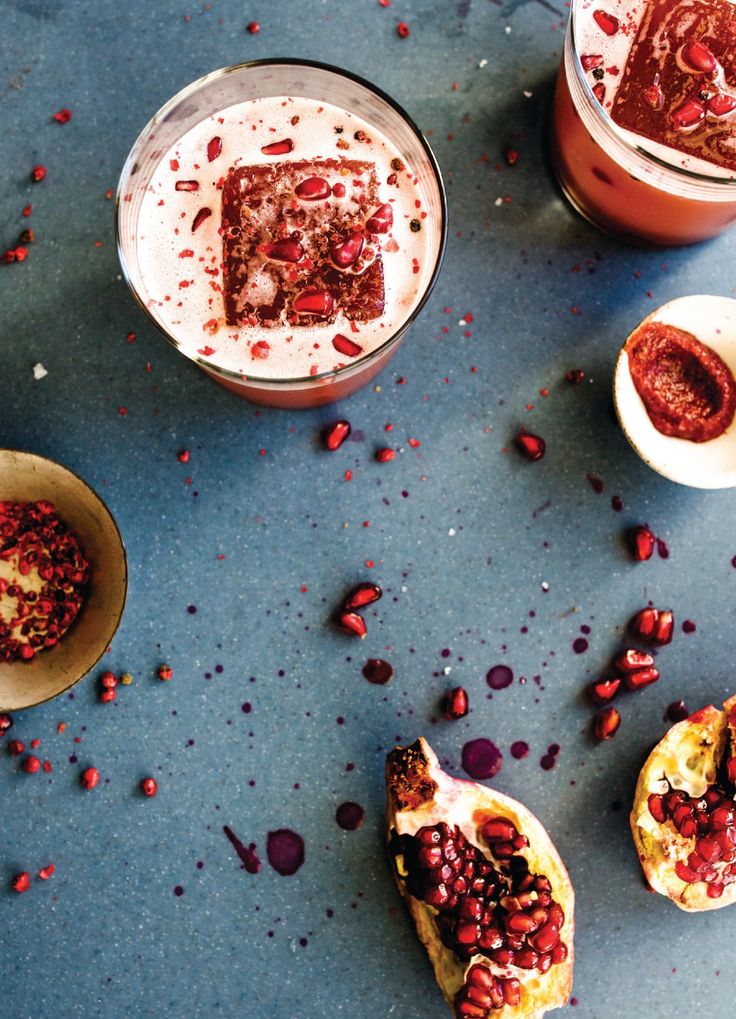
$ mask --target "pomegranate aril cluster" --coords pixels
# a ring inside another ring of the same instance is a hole
[[[89,577],[89,566],[77,538],[57,515],[53,505],[45,500],[32,503],[1,501],[0,506],[0,560],[11,565],[11,578],[0,577],[0,660],[31,660],[38,651],[54,646],[74,622],[84,601]]]
[[[614,677],[603,677],[589,684],[588,691],[591,700],[603,709],[595,715],[593,726],[594,734],[600,741],[612,738],[618,730],[621,719],[618,710],[609,706],[624,684],[628,690],[638,690],[657,682],[661,677],[652,654],[633,647],[627,647],[617,654],[613,661]],[[642,641],[656,647],[665,646],[671,642],[674,631],[674,616],[672,610],[662,610],[652,607],[645,607],[638,611],[629,624],[630,632]]]
[[[487,844],[492,860],[465,837],[458,827],[452,828],[444,822],[419,829],[414,836],[402,835],[393,840],[394,851],[403,855],[407,873],[406,883],[409,893],[438,911],[435,920],[442,943],[463,961],[477,954],[484,955],[499,965],[544,972],[567,957],[567,949],[559,937],[564,920],[562,908],[553,900],[551,883],[546,876],[530,874],[527,860],[521,853],[530,843],[508,818],[490,817],[480,827],[479,838]],[[479,997],[472,991],[472,980],[459,992],[456,1007],[457,1016],[486,1015],[482,1012],[474,1013],[467,1003],[481,1004],[481,997],[487,1008],[500,1008],[518,993],[519,981],[512,979],[508,988],[502,978],[497,983],[483,988],[484,994]]]
[[[693,840],[692,848],[685,860],[678,860],[674,867],[676,875],[687,884],[707,883],[707,895],[711,898],[721,898],[725,887],[736,881],[736,805],[732,797],[717,785],[711,785],[701,799],[694,799],[684,791],[671,789],[663,794],[652,793],[648,799],[648,808],[651,815],[659,825],[670,825],[684,839]]]
[[[376,584],[368,582],[357,585],[346,597],[334,618],[334,623],[340,630],[351,635],[363,638],[367,635],[367,628],[364,618],[360,615],[358,610],[364,608],[380,599],[382,595],[382,589]]]

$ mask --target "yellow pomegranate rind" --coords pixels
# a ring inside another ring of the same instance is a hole
[[[650,794],[664,794],[670,789],[681,790],[698,799],[716,779],[719,764],[729,749],[729,713],[736,705],[736,696],[725,702],[723,711],[709,705],[683,721],[672,726],[650,754],[639,775],[630,820],[633,839],[645,877],[653,890],[669,898],[682,910],[693,912],[722,908],[736,901],[736,882],[726,886],[721,898],[708,898],[706,885],[703,881],[691,884],[680,879],[673,868],[678,860],[686,863],[695,840],[684,838],[668,824],[662,826],[651,815],[648,804]]]
[[[553,966],[544,974],[511,966],[501,966],[480,953],[464,962],[441,942],[434,921],[437,912],[433,907],[413,897],[406,889],[403,857],[398,854],[393,871],[398,888],[414,920],[418,936],[426,949],[440,987],[454,1014],[454,1000],[471,966],[479,964],[487,968],[497,977],[516,977],[521,983],[521,1003],[489,1011],[490,1019],[541,1019],[550,1010],[562,1007],[568,1002],[572,988],[574,956],[574,892],[566,869],[546,830],[535,816],[518,801],[478,783],[451,777],[440,768],[437,758],[427,741],[422,737],[410,746],[397,748],[388,755],[386,772],[387,790],[387,839],[394,833],[414,835],[421,827],[444,821],[451,826],[458,825],[467,839],[494,862],[486,847],[478,842],[477,829],[487,815],[508,817],[531,844],[519,854],[526,857],[531,872],[546,875],[552,884],[553,894],[566,915],[559,937],[568,947],[566,961]]]

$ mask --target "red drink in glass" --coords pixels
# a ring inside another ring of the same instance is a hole
[[[624,239],[663,245],[693,243],[719,234],[736,219],[736,8],[725,0],[574,0],[555,97],[551,140],[554,169],[566,194],[574,206],[595,225]]]

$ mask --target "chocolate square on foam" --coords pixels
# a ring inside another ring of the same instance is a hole
[[[379,203],[375,163],[358,160],[329,159],[288,161],[230,169],[223,186],[222,211],[224,299],[227,325],[253,324],[268,327],[285,324],[297,327],[334,321],[339,311],[350,321],[367,321],[381,316],[385,301],[382,257],[366,243],[359,261],[347,269],[336,267],[330,256],[330,247],[355,232],[363,232],[365,222]],[[295,298],[307,290],[327,291],[333,300],[330,315],[297,314],[292,306]],[[344,184],[345,196],[311,200],[298,197],[296,187],[311,178],[322,178],[329,185]],[[297,260],[268,257],[275,243],[289,240],[296,241],[297,247],[285,251]]]

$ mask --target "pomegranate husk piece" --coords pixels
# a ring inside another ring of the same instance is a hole
[[[694,912],[720,908],[736,902],[736,880],[726,884],[719,898],[708,896],[708,884],[703,879],[691,884],[683,880],[674,870],[678,864],[681,874],[695,846],[696,837],[686,837],[676,830],[671,820],[657,821],[649,808],[649,798],[681,790],[694,799],[701,799],[711,785],[720,785],[729,801],[734,797],[733,782],[719,780],[723,767],[728,774],[730,762],[736,760],[736,695],[724,703],[724,711],[710,705],[671,727],[649,755],[639,775],[630,820],[633,838],[645,877],[653,890],[669,898],[682,910]]]
[[[499,860],[492,856],[480,833],[484,821],[500,816],[511,821],[519,832],[528,838],[530,844],[519,853],[527,859],[530,873],[547,876],[552,886],[554,898],[564,910],[565,917],[559,937],[568,947],[567,958],[544,972],[501,965],[480,953],[463,960],[441,942],[436,922],[437,911],[424,901],[416,898],[408,891],[403,855],[391,855],[395,880],[414,920],[419,938],[425,946],[444,997],[456,1016],[455,1001],[459,991],[465,986],[468,972],[476,966],[486,967],[495,978],[516,978],[521,984],[520,1004],[486,1009],[486,1019],[541,1019],[548,1011],[566,1005],[571,992],[573,971],[574,893],[567,871],[548,834],[537,818],[522,804],[503,794],[475,782],[453,778],[442,770],[435,754],[426,740],[421,738],[408,747],[396,747],[388,756],[386,770],[387,796],[387,836],[390,846],[397,835],[414,835],[420,828],[444,822],[453,827],[457,825],[464,836],[498,869]]]

